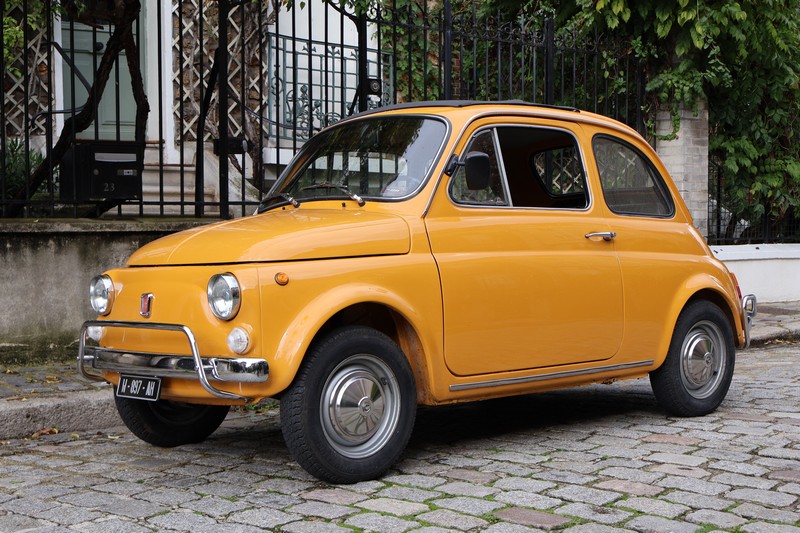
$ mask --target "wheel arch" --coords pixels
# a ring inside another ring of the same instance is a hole
[[[664,328],[664,333],[656,362],[658,367],[662,365],[665,359],[680,315],[688,306],[697,301],[709,301],[718,307],[728,320],[734,335],[734,343],[738,346],[743,342],[741,321],[739,317],[737,304],[728,295],[724,285],[715,279],[709,280],[706,276],[701,276],[688,281],[686,285],[687,291],[679,294],[673,304],[669,317],[669,329]],[[736,291],[732,286],[730,290]]]
[[[426,321],[415,311],[413,306],[392,294],[382,290],[364,286],[356,287],[341,287],[317,298],[306,307],[306,312],[294,320],[282,338],[276,354],[276,361],[280,361],[284,371],[281,383],[282,391],[293,382],[305,356],[314,344],[338,328],[351,325],[359,325],[372,328],[386,335],[396,343],[405,355],[411,367],[416,383],[418,403],[430,403],[432,374],[430,353],[436,347],[426,346],[420,328]]]

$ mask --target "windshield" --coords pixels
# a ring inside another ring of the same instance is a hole
[[[312,199],[333,198],[348,198],[359,201],[365,200],[405,198],[418,191],[434,164],[444,140],[447,128],[443,121],[424,117],[383,116],[348,122],[323,132],[312,138],[272,190],[260,211],[277,204],[289,201],[301,203]]]

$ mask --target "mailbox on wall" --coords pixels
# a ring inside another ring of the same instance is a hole
[[[68,201],[139,200],[142,195],[142,177],[144,144],[130,141],[90,140],[76,140],[74,145],[66,152],[60,166],[60,200]]]

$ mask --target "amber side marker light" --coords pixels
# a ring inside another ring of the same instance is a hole
[[[288,274],[281,272],[280,272],[275,275],[275,282],[279,285],[284,286],[288,284],[289,282],[289,278]]]

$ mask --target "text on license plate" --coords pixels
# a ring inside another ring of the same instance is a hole
[[[161,378],[121,375],[118,387],[115,394],[119,397],[156,401],[159,399],[161,384]]]

